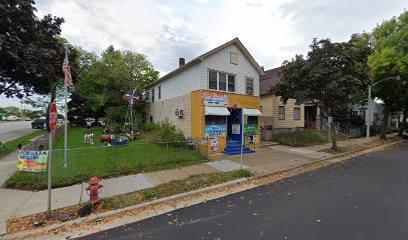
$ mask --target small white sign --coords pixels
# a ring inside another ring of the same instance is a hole
[[[232,134],[240,134],[240,124],[232,124]]]

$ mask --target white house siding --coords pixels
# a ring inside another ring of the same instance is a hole
[[[155,97],[154,101],[157,102],[163,101],[172,98],[185,95],[191,93],[192,91],[199,90],[201,86],[199,76],[200,78],[200,64],[196,64],[173,76],[148,88],[146,92],[150,94],[151,98],[151,93],[153,87],[155,90]],[[158,98],[159,94],[158,93],[158,87],[161,86],[161,99]],[[149,100],[151,103],[151,99]]]
[[[164,101],[158,101],[153,103],[149,103],[147,114],[147,121],[151,117],[153,117],[153,121],[156,122],[165,121],[163,120],[168,119],[172,124],[176,126],[176,128],[181,129],[186,137],[191,137],[191,92],[182,96],[175,97],[173,98],[169,98]],[[174,114],[176,109],[184,109],[184,117],[180,118]]]
[[[231,45],[210,56],[203,60],[200,65],[201,65],[201,89],[208,89],[208,69],[218,70],[219,71],[234,74],[236,75],[235,80],[235,93],[246,94],[245,84],[246,77],[254,79],[254,95],[259,97],[259,74],[255,68],[251,64],[239,49],[235,45]],[[238,53],[238,65],[232,64],[230,62],[230,52]]]

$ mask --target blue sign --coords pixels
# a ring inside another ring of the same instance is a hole
[[[226,132],[226,125],[205,125],[205,136],[225,136]]]

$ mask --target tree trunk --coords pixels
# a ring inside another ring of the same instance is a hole
[[[380,132],[380,139],[386,139],[386,134],[388,125],[388,121],[390,110],[390,106],[389,104],[385,104],[384,107],[384,113],[382,126]]]
[[[403,113],[403,118],[399,129],[398,136],[401,136],[403,131],[407,126],[407,122],[406,120],[408,116],[408,106],[406,106]]]
[[[330,125],[330,129],[331,131],[330,136],[331,134],[332,145],[331,149],[335,151],[339,150],[338,149],[337,143],[336,128],[336,127],[334,122],[331,122]]]

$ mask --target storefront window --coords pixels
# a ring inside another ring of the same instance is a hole
[[[224,116],[218,116],[208,115],[206,116],[205,117],[205,136],[211,136],[209,137],[220,136],[225,136],[226,134],[226,117]]]

